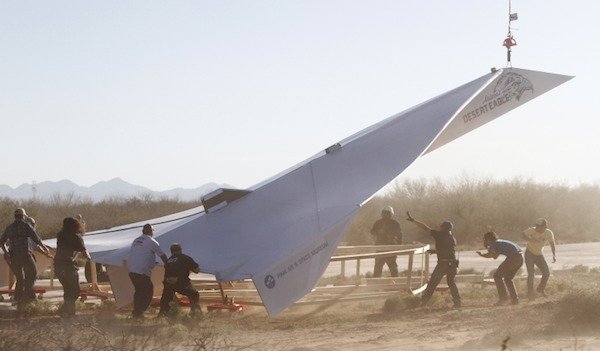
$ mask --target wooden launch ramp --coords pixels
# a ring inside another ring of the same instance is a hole
[[[339,246],[331,259],[328,277],[323,278],[313,290],[294,305],[322,304],[347,301],[365,300],[393,296],[400,293],[411,294],[418,294],[425,289],[429,274],[429,245],[372,245],[368,246]],[[263,306],[260,298],[251,280],[218,283],[213,280],[195,280],[193,285],[200,291],[201,303],[205,304],[218,303],[232,303],[246,305]],[[371,278],[364,264],[377,258],[389,257],[398,256],[400,277]],[[339,275],[331,275],[331,269],[339,269]],[[406,266],[402,269],[403,262]]]

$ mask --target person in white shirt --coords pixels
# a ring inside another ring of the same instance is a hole
[[[158,242],[152,238],[154,230],[150,224],[145,224],[142,231],[142,235],[133,240],[127,262],[127,267],[129,272],[129,276],[135,288],[134,299],[133,318],[140,318],[151,303],[153,295],[153,285],[151,279],[151,271],[156,264],[155,257],[157,254],[165,264],[167,260],[166,254],[162,251]]]
[[[527,283],[529,299],[534,299],[535,297],[533,289],[535,274],[534,267],[538,266],[542,273],[542,277],[536,291],[545,297],[545,288],[550,274],[548,266],[542,251],[546,243],[550,243],[550,245],[553,256],[552,263],[556,262],[556,256],[555,241],[553,232],[547,228],[547,219],[541,218],[536,221],[535,226],[527,229],[522,233],[522,237],[527,241],[525,256],[525,263],[527,268],[528,278]]]

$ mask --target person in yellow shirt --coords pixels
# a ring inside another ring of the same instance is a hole
[[[525,260],[528,276],[527,283],[529,299],[534,299],[535,295],[533,290],[534,280],[534,267],[536,266],[542,271],[542,277],[536,291],[545,297],[545,288],[550,274],[548,266],[542,252],[545,245],[549,242],[553,256],[552,263],[556,262],[556,256],[555,241],[553,232],[547,228],[547,219],[541,218],[536,221],[535,226],[527,229],[522,233],[522,237],[527,241],[525,256]]]

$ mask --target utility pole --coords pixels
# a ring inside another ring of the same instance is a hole
[[[35,202],[37,199],[37,184],[36,180],[33,180],[31,185],[32,189],[32,198]]]

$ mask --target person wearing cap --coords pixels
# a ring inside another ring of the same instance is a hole
[[[24,221],[28,224],[35,230],[36,224],[36,222],[34,218],[30,216],[28,216],[24,218]]]
[[[31,252],[36,251],[43,254],[47,257],[49,258],[53,258],[48,249],[48,252],[44,253],[41,248],[30,239],[29,240],[30,250]],[[35,230],[36,230],[36,222],[34,218],[30,216],[28,216],[23,220],[28,224]],[[33,257],[34,261],[36,261],[35,254]]]
[[[505,304],[508,300],[507,293],[507,288],[511,299],[511,303],[515,305],[519,303],[518,293],[513,282],[514,277],[523,264],[522,250],[517,244],[511,241],[499,239],[495,232],[491,231],[484,234],[483,238],[484,246],[487,248],[488,252],[484,254],[479,251],[475,252],[480,256],[486,258],[492,258],[497,259],[500,254],[506,256],[505,260],[501,263],[494,274],[494,280],[497,288],[499,300],[495,305],[497,306]]]
[[[75,218],[68,217],[63,219],[62,228],[57,235],[57,244],[56,253],[54,261],[54,272],[63,287],[63,298],[64,302],[59,310],[59,314],[65,317],[70,317],[75,315],[75,303],[80,294],[78,267],[75,261],[75,257],[78,252],[82,252],[89,261],[91,258],[86,248],[81,234],[85,233],[85,228],[83,224]]]
[[[387,206],[381,210],[381,219],[378,219],[374,224],[370,232],[375,238],[375,245],[393,245],[402,244],[402,233],[400,225],[396,220],[392,218],[394,214],[394,210],[391,206]],[[390,275],[393,277],[398,277],[398,267],[396,261],[396,255],[391,256],[379,257],[375,258],[373,277],[381,277],[384,264],[387,264],[390,271]]]
[[[157,254],[165,264],[168,258],[161,249],[159,244],[153,237],[153,227],[149,224],[144,224],[142,231],[142,235],[134,239],[126,262],[130,279],[135,289],[133,300],[133,309],[132,316],[135,318],[142,318],[143,314],[150,304],[153,296],[153,284],[151,280],[151,271],[156,264],[155,257]]]
[[[437,264],[432,273],[422,297],[421,305],[426,306],[444,275],[446,276],[446,281],[453,299],[453,304],[455,308],[461,308],[461,298],[455,280],[458,270],[459,262],[456,257],[456,240],[452,233],[453,225],[451,221],[447,220],[441,223],[438,229],[433,229],[421,222],[415,219],[407,212],[408,217],[407,220],[413,223],[423,230],[429,232],[435,241],[435,249],[428,252],[437,254]]]
[[[43,254],[47,257],[49,258],[53,258],[53,256],[48,252],[49,253],[44,253],[38,246],[38,245],[34,243],[31,239],[27,239],[30,247],[30,251],[32,252],[36,251]],[[24,221],[28,224],[35,230],[36,228],[36,223],[34,218],[29,216],[28,216],[26,217],[25,217]],[[11,269],[9,272],[9,288],[12,288],[12,282],[14,282],[15,277]],[[32,255],[34,262],[37,262],[35,255]],[[10,252],[10,247],[9,250]],[[16,302],[16,297],[15,300]]]
[[[199,293],[192,285],[189,276],[190,272],[199,273],[199,265],[195,262],[193,258],[182,253],[182,248],[180,244],[175,243],[170,246],[171,255],[165,263],[165,272],[163,284],[163,291],[160,303],[160,308],[159,315],[164,316],[169,312],[171,303],[176,292],[188,297],[191,305],[191,314],[195,315],[201,312],[199,304]]]
[[[525,264],[527,269],[528,277],[527,281],[528,295],[529,300],[535,298],[533,287],[535,276],[535,265],[539,268],[542,273],[542,277],[536,291],[545,297],[545,288],[550,274],[548,265],[543,254],[543,248],[549,241],[553,257],[552,262],[556,262],[556,256],[555,241],[553,232],[547,228],[547,219],[541,218],[536,221],[535,226],[527,229],[522,233],[522,238],[526,240],[527,244],[525,254]]]
[[[0,238],[0,246],[5,254],[5,258],[9,266],[15,275],[16,282],[14,298],[21,306],[27,302],[35,300],[35,293],[33,288],[37,274],[37,270],[33,258],[30,244],[30,240],[39,246],[40,250],[45,254],[49,254],[48,250],[32,227],[24,221],[27,216],[27,214],[23,208],[19,208],[14,211],[14,222],[7,226]],[[7,248],[7,241],[10,245],[10,249]]]
[[[28,224],[35,230],[36,224],[35,219],[32,217],[28,216],[24,218],[24,221]],[[28,239],[29,247],[30,245],[30,250],[31,252],[36,251],[40,251],[38,252],[43,253],[41,249],[39,249],[37,245],[30,239]],[[11,269],[9,272],[9,288],[12,288],[15,277]],[[34,262],[37,262],[35,255],[32,255]],[[48,255],[46,256],[50,257],[52,256]],[[16,298],[13,300],[17,301]],[[10,246],[9,249],[10,251]]]

